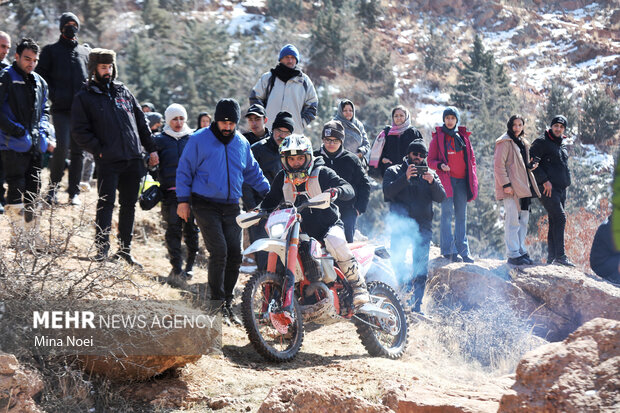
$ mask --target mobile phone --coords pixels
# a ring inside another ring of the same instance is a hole
[[[541,159],[540,157],[536,157],[536,156],[531,159],[529,165],[528,163],[528,168],[531,169],[533,168],[534,164],[539,163]]]
[[[427,171],[428,173],[428,166],[416,166],[416,173],[421,176],[422,175],[424,175]]]

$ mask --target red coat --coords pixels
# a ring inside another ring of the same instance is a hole
[[[450,179],[450,171],[446,172],[440,169],[438,165],[442,163],[448,165],[448,160],[446,152],[445,135],[441,127],[436,127],[436,131],[432,135],[432,139],[429,146],[428,163],[429,167],[435,170],[438,175],[443,186],[446,192],[447,197],[453,197],[453,192]],[[471,132],[467,131],[464,126],[459,126],[458,131],[465,141],[466,147],[467,179],[469,191],[468,192],[468,202],[476,199],[478,192],[478,180],[476,172],[476,163],[470,139]]]

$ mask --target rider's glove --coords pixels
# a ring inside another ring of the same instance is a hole
[[[334,200],[338,197],[339,191],[337,188],[331,188],[326,192],[329,192],[332,200]]]

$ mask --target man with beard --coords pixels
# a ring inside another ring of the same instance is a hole
[[[277,113],[286,111],[292,114],[295,127],[294,133],[303,133],[304,129],[317,116],[318,99],[312,82],[308,76],[299,69],[300,56],[296,46],[287,43],[281,50],[279,54],[279,65],[262,75],[254,87],[249,98],[250,104],[261,104],[266,110],[267,128],[271,129]]]
[[[36,70],[48,83],[50,92],[52,120],[56,131],[57,147],[50,161],[50,186],[46,199],[48,203],[58,203],[56,192],[64,173],[67,155],[70,154],[69,178],[68,186],[69,202],[72,205],[80,205],[79,189],[83,163],[83,154],[81,149],[70,135],[71,117],[71,108],[74,95],[80,90],[88,75],[88,57],[90,48],[79,44],[77,36],[80,26],[79,20],[75,14],[67,12],[62,14],[59,19],[61,36],[57,42],[46,46],[42,49],[39,63]]]
[[[541,201],[548,214],[549,227],[548,232],[548,251],[547,264],[551,264],[574,267],[565,254],[564,239],[564,234],[566,222],[565,206],[566,198],[566,189],[571,183],[571,178],[568,166],[568,154],[566,146],[563,142],[566,137],[564,133],[567,126],[567,118],[562,115],[557,115],[552,120],[549,129],[539,138],[534,141],[530,149],[530,158],[536,158],[540,159],[538,168],[533,171],[541,193]]]
[[[438,177],[426,164],[426,159],[428,152],[425,144],[420,140],[415,140],[409,144],[406,158],[402,164],[389,167],[384,175],[383,190],[385,201],[390,202],[390,217],[388,221],[391,227],[391,249],[393,266],[397,274],[404,274],[408,272],[403,268],[408,245],[413,245],[413,272],[411,278],[404,283],[409,291],[413,290],[413,296],[410,302],[413,311],[419,313],[427,278],[430,243],[432,234],[432,225],[433,213],[432,202],[441,203],[446,197],[445,190]]]
[[[241,229],[235,221],[240,212],[239,199],[242,195],[242,186],[245,182],[255,189],[262,197],[269,191],[269,185],[251,151],[249,143],[236,129],[240,116],[239,104],[233,99],[222,99],[217,103],[214,116],[214,121],[209,127],[201,129],[191,135],[179,160],[176,181],[176,191],[178,203],[177,213],[180,218],[187,221],[192,211],[200,229],[209,254],[208,271],[208,280],[213,304],[221,308],[225,323],[241,324],[232,309],[233,293],[242,260],[241,245]]]
[[[136,202],[138,198],[140,182],[145,173],[145,166],[142,159],[141,146],[145,147],[150,154],[149,164],[155,165],[159,162],[155,143],[143,113],[136,99],[122,83],[114,80],[117,74],[114,51],[96,48],[90,52],[88,64],[89,78],[73,101],[71,117],[72,121],[72,136],[83,149],[93,154],[97,168],[97,184],[99,200],[97,204],[96,223],[96,238],[97,254],[94,259],[100,261],[107,259],[109,248],[109,236],[117,189],[119,194],[119,202],[120,206],[118,224],[120,247],[114,258],[119,258],[134,266],[141,267],[132,257],[130,251]]]

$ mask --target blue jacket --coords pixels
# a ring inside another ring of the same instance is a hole
[[[28,75],[19,69],[15,63],[13,65],[0,71],[0,150],[12,150],[18,152],[28,152],[34,144],[40,152],[46,152],[49,142],[54,142],[54,129],[49,120],[49,112],[48,89],[46,82],[41,76],[34,72]],[[31,95],[27,88],[34,88],[34,101],[31,100]]]
[[[237,204],[242,194],[242,186],[244,182],[252,186],[259,194],[264,195],[268,192],[270,187],[251,151],[249,142],[238,131],[229,143],[225,145],[215,137],[210,127],[198,130],[191,135],[180,158],[177,170],[176,185],[176,190],[178,202],[189,202],[192,194],[210,201],[226,204]]]

